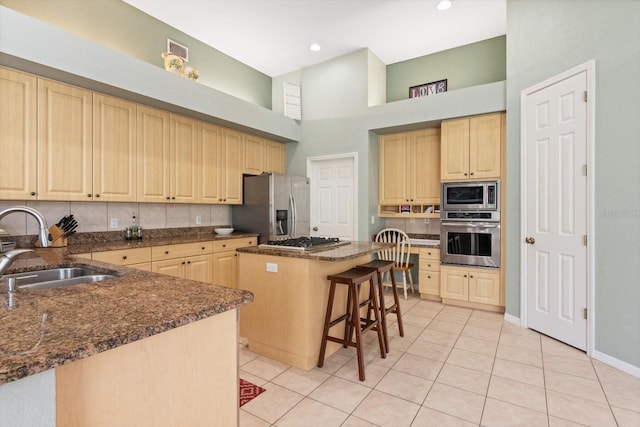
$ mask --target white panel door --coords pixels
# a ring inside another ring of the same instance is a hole
[[[583,71],[526,96],[523,126],[524,138],[524,178],[525,252],[526,321],[527,326],[583,350],[586,350],[587,324],[584,314],[587,304],[587,249],[585,242],[587,231],[587,179],[585,171],[587,160],[587,104],[584,96],[587,86],[587,72]]]
[[[311,235],[315,236],[336,237],[346,240],[356,240],[356,228],[355,223],[357,200],[356,188],[355,165],[353,156],[345,158],[337,158],[310,160],[311,210]]]

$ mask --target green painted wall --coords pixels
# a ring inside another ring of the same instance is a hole
[[[640,184],[640,102],[640,2],[627,0],[576,0],[572,1],[542,0],[508,0],[507,11],[507,122],[508,237],[507,246],[507,314],[520,316],[520,250],[521,246],[520,219],[520,93],[524,89],[592,59],[596,60],[596,93],[590,96],[596,102],[594,170],[589,172],[595,174],[594,213],[595,234],[589,243],[595,246],[595,350],[640,368]]]
[[[452,90],[494,82],[506,80],[506,36],[497,37],[429,55],[393,64],[387,66],[387,102],[409,98],[409,87],[444,79],[448,80],[448,90]]]
[[[200,76],[199,83],[203,84],[254,104],[271,109],[271,78],[248,66],[163,23],[120,0],[0,0],[0,4],[41,21],[55,26],[102,45],[162,68],[164,67],[161,54],[166,51],[167,37],[189,47],[189,64],[198,68]],[[72,55],[75,53],[66,51],[60,46],[60,55]],[[116,67],[118,64],[104,64],[105,67]]]

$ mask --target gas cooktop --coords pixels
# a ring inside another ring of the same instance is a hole
[[[268,244],[261,244],[260,247],[288,250],[315,251],[327,250],[335,247],[345,245],[351,243],[348,241],[342,241],[338,238],[312,237],[300,237],[296,238],[292,238],[280,240],[271,240],[266,243]]]

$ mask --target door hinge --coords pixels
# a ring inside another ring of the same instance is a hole
[[[584,308],[583,311],[583,315],[584,319],[587,319],[587,308]]]
[[[583,243],[586,247],[587,245],[587,235],[584,235],[583,238]]]
[[[583,175],[586,176],[587,176],[587,165],[585,164],[582,169],[583,169]]]
[[[586,91],[584,91],[584,98],[583,96],[584,102],[588,102],[588,92]]]

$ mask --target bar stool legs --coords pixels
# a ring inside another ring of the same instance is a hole
[[[323,366],[328,341],[339,343],[345,347],[350,346],[356,347],[360,382],[365,380],[364,357],[364,350],[362,335],[365,331],[375,328],[377,332],[381,358],[386,358],[386,350],[382,325],[380,318],[380,308],[375,290],[374,277],[377,273],[375,269],[355,267],[344,272],[328,276],[327,279],[331,281],[318,363],[318,368]],[[331,320],[335,294],[336,284],[344,284],[348,287],[346,312],[335,319]],[[329,336],[329,329],[342,321],[345,321],[344,337],[340,338]],[[367,300],[359,302],[360,284],[369,281],[369,295]],[[372,305],[374,312],[374,320],[370,319],[368,314],[366,318],[360,317],[360,308],[364,305]],[[355,331],[355,341],[352,340],[354,329]]]

